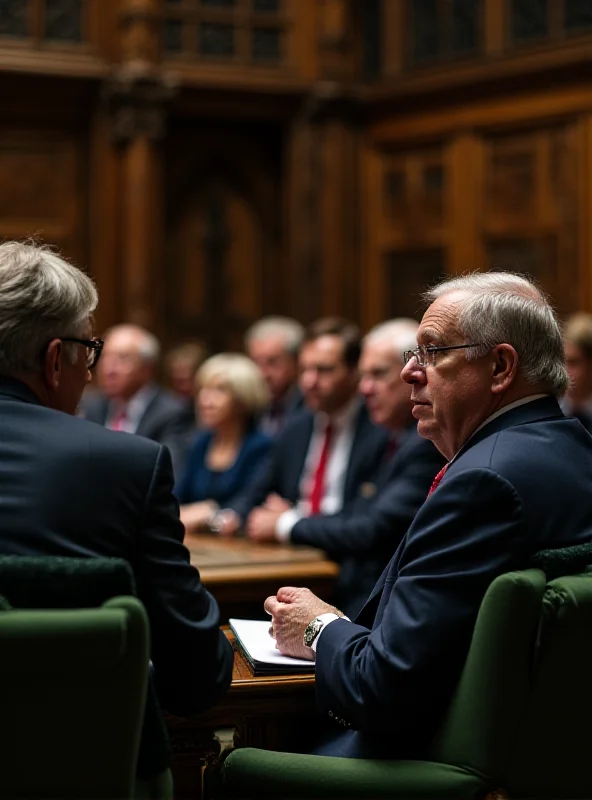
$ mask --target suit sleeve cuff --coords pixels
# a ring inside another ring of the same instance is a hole
[[[276,522],[275,529],[275,535],[277,540],[281,542],[289,542],[291,538],[291,532],[296,523],[303,517],[297,509],[289,509],[280,515]]]
[[[316,618],[322,621],[323,625],[319,633],[314,640],[311,645],[311,649],[316,653],[318,643],[324,631],[328,625],[338,619],[344,619],[348,621],[352,621],[348,617],[339,615],[331,612],[329,612],[320,615]]]

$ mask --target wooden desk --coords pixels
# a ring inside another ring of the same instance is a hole
[[[167,722],[173,749],[172,767],[176,800],[198,800],[202,795],[201,779],[204,766],[215,762],[224,746],[216,732],[226,729],[229,734],[229,743],[235,746],[250,746],[278,750],[285,749],[285,743],[297,728],[305,726],[310,730],[315,723],[314,673],[272,676],[254,676],[247,662],[237,648],[230,629],[224,629],[235,650],[235,656],[232,685],[216,706],[200,715],[189,719],[167,716]]]
[[[242,538],[227,538],[205,535],[186,535],[185,543],[191,553],[191,562],[199,569],[203,583],[212,592],[220,607],[222,623],[226,623],[230,617],[251,618],[264,618],[262,605],[266,597],[274,593],[283,585],[305,586],[324,599],[330,597],[339,568],[335,563],[327,559],[323,552],[315,548],[274,543],[258,544]]]

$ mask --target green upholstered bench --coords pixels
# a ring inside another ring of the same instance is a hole
[[[589,742],[581,728],[592,712],[592,694],[588,688],[592,667],[592,574],[567,575],[548,582],[545,573],[537,568],[502,575],[493,582],[483,599],[463,672],[440,731],[424,761],[344,759],[246,749],[232,751],[218,774],[210,777],[208,792],[217,798],[397,798],[432,800],[507,796],[521,798],[592,798],[592,773],[589,762]]]

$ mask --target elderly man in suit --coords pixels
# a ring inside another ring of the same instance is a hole
[[[352,322],[338,318],[322,318],[308,328],[299,356],[300,384],[307,408],[292,418],[274,443],[269,463],[260,470],[249,489],[232,503],[232,509],[223,509],[214,516],[213,527],[223,533],[232,533],[244,524],[248,536],[256,541],[265,541],[277,533],[279,537],[287,537],[297,521],[312,514],[333,514],[349,507],[358,495],[362,484],[370,481],[384,452],[387,437],[385,431],[372,423],[357,391],[360,342],[359,330]]]
[[[194,430],[195,422],[192,409],[171,393],[158,386],[155,381],[155,373],[160,354],[160,344],[152,334],[137,325],[126,324],[114,326],[105,333],[103,354],[97,372],[101,391],[90,393],[84,397],[81,406],[81,415],[86,419],[111,429],[141,435],[168,446],[176,472],[181,465],[190,436]]]
[[[303,326],[294,319],[280,316],[268,316],[259,320],[248,329],[245,335],[245,347],[248,354],[258,367],[267,384],[270,394],[270,401],[268,406],[259,417],[258,424],[262,432],[270,436],[277,436],[293,414],[303,408],[303,398],[298,386],[298,356],[305,332]]]
[[[233,652],[219,628],[217,603],[202,585],[183,542],[184,531],[172,491],[173,479],[170,457],[166,447],[142,437],[123,436],[74,416],[80,397],[104,345],[92,335],[92,318],[98,295],[90,278],[45,248],[11,242],[0,245],[0,471],[0,554],[31,556],[119,557],[128,561],[134,571],[138,593],[146,608],[150,621],[155,684],[163,707],[175,714],[190,715],[212,704],[231,683]]]
[[[435,479],[426,500],[355,622],[350,622],[307,590],[285,587],[266,601],[278,647],[285,653],[316,659],[316,694],[320,712],[339,723],[317,747],[316,753],[349,757],[422,757],[450,700],[466,656],[480,603],[491,581],[503,572],[525,568],[533,554],[542,549],[573,545],[590,540],[592,512],[592,440],[578,420],[566,418],[557,403],[568,383],[560,328],[551,307],[540,291],[524,277],[503,272],[460,277],[444,282],[428,293],[429,306],[418,329],[418,346],[407,353],[402,376],[412,387],[413,412],[421,435],[432,440],[448,462]]]
[[[333,514],[316,514],[299,519],[284,539],[297,544],[305,544],[324,549],[341,567],[333,601],[349,616],[355,616],[367,598],[386,564],[392,556],[425,498],[434,476],[444,464],[444,459],[431,442],[419,436],[416,423],[411,414],[410,387],[400,377],[404,351],[414,347],[418,323],[410,319],[396,319],[384,323],[371,330],[364,338],[359,366],[360,387],[371,421],[387,430],[389,438],[384,455],[377,464],[372,480],[361,484],[356,498],[347,509]],[[275,529],[269,534],[270,539],[283,540]]]

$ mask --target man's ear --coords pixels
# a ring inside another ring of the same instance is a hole
[[[500,394],[508,390],[515,379],[518,366],[518,355],[515,349],[509,344],[502,343],[492,349],[493,360],[492,383],[492,392],[495,394]]]
[[[43,378],[46,385],[49,389],[56,390],[59,388],[61,377],[63,364],[63,360],[65,356],[63,342],[59,339],[53,339],[47,347],[44,358],[43,371]]]

